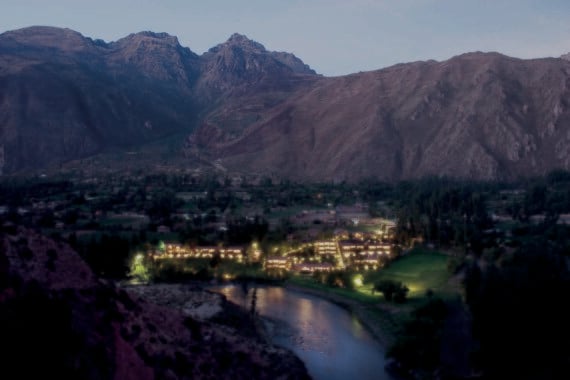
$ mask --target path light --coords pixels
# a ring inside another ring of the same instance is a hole
[[[144,262],[144,255],[141,253],[139,253],[134,256],[130,267],[130,271],[129,276],[133,278],[137,282],[148,282],[150,279],[150,273]]]
[[[362,274],[356,274],[353,278],[353,284],[356,286],[354,287],[359,287],[363,286],[363,278]]]

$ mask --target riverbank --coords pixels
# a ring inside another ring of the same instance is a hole
[[[268,329],[267,325],[257,318],[250,318],[247,308],[249,304],[229,302],[226,296],[210,289],[210,285],[203,283],[193,283],[192,285],[172,284],[158,284],[147,286],[128,287],[130,291],[147,300],[167,307],[177,309],[186,315],[240,331],[242,335],[253,338],[270,346],[274,343],[271,338],[272,334]],[[289,281],[273,285],[298,293],[313,296],[330,302],[346,310],[356,318],[373,339],[385,349],[389,348],[395,341],[400,322],[402,310],[394,306],[382,304],[380,299],[365,297],[355,293],[352,298],[337,293],[345,289],[323,288],[318,284],[311,287]],[[364,299],[354,299],[360,297]]]
[[[342,380],[358,376],[361,380],[385,380],[392,379],[386,371],[385,348],[384,344],[366,328],[356,315],[343,305],[316,294],[311,296],[284,286],[260,286],[256,287],[257,312],[265,324],[272,342],[277,345],[291,350],[305,362],[311,376],[318,380]],[[227,296],[228,300],[238,305],[251,305],[253,291],[245,294],[238,284],[226,284],[215,290]]]
[[[339,306],[347,310],[352,313],[381,345],[387,348],[394,343],[395,339],[394,331],[396,323],[391,316],[389,310],[382,310],[378,305],[366,304],[326,290],[311,288],[297,284],[287,283],[282,285],[288,289],[293,291],[310,295],[322,298]]]

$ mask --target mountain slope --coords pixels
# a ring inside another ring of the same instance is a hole
[[[456,57],[444,62],[420,62],[400,65],[377,71],[318,81],[309,91],[299,94],[265,115],[263,120],[250,128],[248,134],[229,144],[214,144],[217,156],[225,158],[223,163],[230,168],[244,168],[302,179],[323,180],[355,180],[366,176],[390,180],[435,175],[483,179],[511,178],[544,173],[554,168],[570,168],[570,63],[559,59],[519,60],[492,53],[473,53]]]
[[[441,62],[430,61],[401,64],[380,70],[332,78],[319,76],[293,54],[268,51],[264,46],[237,33],[200,56],[179,45],[177,38],[164,33],[140,32],[111,43],[87,38],[72,30],[44,27],[33,27],[0,34],[0,173],[34,170],[112,151],[138,151],[151,161],[157,153],[146,146],[163,146],[159,158],[188,168],[197,162],[216,162],[231,170],[271,174],[303,180],[357,180],[366,176],[390,180],[436,175],[478,179],[504,179],[541,174],[557,168],[570,168],[569,61],[565,59],[520,60],[495,53],[469,53]]]
[[[294,56],[266,51],[264,47],[239,35],[234,35],[226,42],[200,57],[187,48],[180,46],[176,37],[163,33],[144,32],[133,34],[112,43],[87,38],[74,31],[50,27],[31,27],[4,33],[0,38],[0,174],[55,165],[115,149],[127,150],[174,135],[181,136],[178,148],[174,147],[172,155],[182,156],[180,149],[184,142],[182,136],[189,134],[199,123],[199,115],[217,114],[226,112],[215,108],[231,104],[232,100],[257,95],[261,90],[267,94],[261,108],[281,102],[295,85],[294,76],[314,76],[314,72]]]
[[[91,155],[113,147],[126,147],[148,142],[187,128],[193,121],[195,113],[190,91],[185,83],[175,86],[163,81],[164,74],[159,65],[148,64],[155,70],[132,69],[141,63],[130,50],[132,46],[120,42],[110,45],[88,39],[68,30],[40,27],[5,33],[0,38],[0,149],[4,158],[0,172],[12,172],[28,168],[37,168]],[[148,57],[143,53],[144,61],[161,61],[163,57]],[[163,43],[161,51],[170,46]]]

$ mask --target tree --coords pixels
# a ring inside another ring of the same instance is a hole
[[[221,255],[219,251],[220,250],[216,250],[209,262],[209,266],[213,269],[216,269],[219,265],[221,262]]]
[[[93,238],[89,241],[79,245],[79,253],[97,275],[105,277],[118,279],[126,277],[130,270],[128,259],[130,251],[130,239],[124,238],[117,234],[107,235],[109,234],[103,234],[100,239]]]
[[[420,378],[433,378],[433,373],[439,364],[440,349],[441,341],[441,333],[447,313],[447,307],[441,299],[432,298],[425,304],[419,307],[412,312],[412,318],[406,322],[394,345],[388,351],[387,356],[396,359],[405,369],[413,369],[419,374],[424,376]]]
[[[560,350],[570,339],[570,330],[568,326],[570,311],[564,304],[570,293],[570,274],[565,257],[556,249],[541,239],[537,237],[524,245],[512,255],[500,259],[500,265],[489,265],[482,269],[476,263],[468,270],[464,284],[466,300],[473,318],[473,333],[479,344],[479,349],[475,354],[476,363],[489,378],[546,379],[559,378],[560,374],[565,372],[570,361],[568,350]]]
[[[151,271],[150,267],[152,263],[152,259],[140,253],[138,253],[132,258],[130,268],[129,277],[136,281],[145,283],[151,280]]]
[[[374,290],[382,293],[386,301],[393,301],[397,303],[402,303],[406,301],[409,290],[403,283],[391,280],[380,280],[374,284]]]
[[[254,288],[252,294],[251,300],[250,313],[252,318],[255,318],[257,311],[256,312],[257,298],[257,286],[254,286]]]

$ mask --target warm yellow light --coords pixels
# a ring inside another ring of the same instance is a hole
[[[353,279],[353,283],[356,287],[360,287],[363,286],[363,276],[360,274],[356,274]]]

